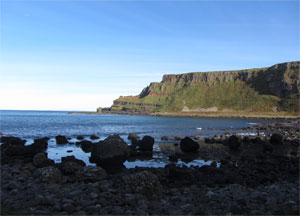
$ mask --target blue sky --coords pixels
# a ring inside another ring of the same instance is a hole
[[[43,1],[1,0],[1,17],[1,51],[0,68],[1,72],[0,89],[2,101],[1,109],[93,110],[99,106],[109,106],[115,98],[121,95],[136,95],[152,81],[160,81],[163,74],[237,69],[269,66],[282,62],[299,60],[299,1],[132,1],[73,1],[69,0]]]

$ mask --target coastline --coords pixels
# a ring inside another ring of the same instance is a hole
[[[266,119],[289,120],[300,119],[300,112],[298,115],[294,115],[283,113],[279,113],[275,114],[271,113],[253,113],[249,114],[243,113],[210,113],[158,113],[136,112],[124,112],[113,111],[109,112],[68,112],[68,114],[80,114],[101,115],[141,115],[150,116],[167,117],[198,118],[211,118],[216,119],[214,118],[231,119]]]

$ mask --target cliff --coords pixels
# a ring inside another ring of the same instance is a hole
[[[299,111],[299,95],[300,91],[299,78],[300,61],[290,62],[278,64],[270,67],[231,71],[201,72],[197,72],[182,74],[170,74],[164,75],[161,83],[152,83],[141,91],[143,92],[136,96],[123,96],[116,100],[109,111],[121,112],[124,111],[147,113],[160,112],[232,112],[240,111],[253,112],[276,112],[281,111],[293,113]]]

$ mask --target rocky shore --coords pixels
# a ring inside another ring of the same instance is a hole
[[[60,163],[54,163],[45,153],[48,143],[48,138],[35,139],[33,144],[25,146],[25,141],[19,138],[1,136],[1,215],[142,215],[290,215],[299,215],[299,132],[298,121],[275,125],[266,125],[261,128],[256,128],[258,132],[263,129],[271,133],[266,136],[260,133],[255,136],[243,136],[225,133],[220,136],[208,137],[201,141],[193,137],[177,138],[178,142],[170,144],[161,144],[161,151],[168,156],[171,163],[162,168],[138,168],[126,169],[123,164],[127,160],[132,160],[137,157],[152,158],[155,140],[151,136],[138,137],[135,133],[128,136],[133,144],[129,145],[117,135],[112,135],[101,141],[95,142],[83,140],[75,144],[80,146],[86,152],[91,152],[90,161],[97,165],[88,166],[82,161],[73,156],[63,157]],[[193,161],[196,157],[211,161],[210,165],[196,166],[178,166],[177,161]],[[56,136],[57,145],[63,145],[69,141],[65,136]],[[162,137],[164,141],[169,137]],[[77,139],[83,138],[78,135]]]

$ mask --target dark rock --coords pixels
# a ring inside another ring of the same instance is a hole
[[[95,140],[95,139],[99,139],[99,137],[95,135],[91,135],[90,138],[90,139]]]
[[[195,141],[189,137],[185,137],[185,138],[181,140],[180,145],[180,149],[184,152],[194,152],[198,150],[199,148],[199,144]]]
[[[26,140],[23,140],[17,137],[10,137],[2,136],[0,139],[1,143],[6,144],[19,145],[23,146],[26,142]]]
[[[61,172],[56,168],[52,166],[50,166],[48,167],[39,168],[34,172],[34,176],[36,177],[43,182],[51,183],[55,183],[60,181],[62,177]]]
[[[87,153],[92,151],[93,143],[89,141],[83,141],[79,142],[76,142],[77,147],[78,146],[81,146],[82,150]]]
[[[75,211],[75,207],[71,204],[69,203],[67,203],[63,205],[62,208],[64,210],[68,212],[69,214],[74,212]]]
[[[64,175],[73,175],[77,172],[82,169],[83,166],[80,166],[78,163],[70,161],[66,161],[68,162],[61,163],[60,168],[61,166],[61,170]]]
[[[33,162],[34,166],[38,167],[39,168],[50,166],[53,166],[55,164],[53,160],[48,159],[47,154],[43,152],[39,152],[41,153],[37,153],[33,158]]]
[[[83,167],[86,166],[85,162],[79,159],[75,158],[75,156],[69,156],[65,157],[62,157],[61,159],[62,163],[73,162],[74,162]]]
[[[168,136],[165,136],[161,137],[161,140],[169,140],[169,137]]]
[[[142,140],[140,141],[138,145],[139,145],[141,151],[152,151],[153,149],[154,142],[154,138],[150,136],[144,136]]]
[[[156,175],[153,174],[147,171],[142,171],[142,172],[125,176],[122,178],[125,184],[125,190],[130,193],[138,193],[143,194],[148,197],[153,197],[154,195],[158,196],[162,196],[163,188],[161,184]]]
[[[67,144],[68,142],[67,138],[64,136],[59,135],[55,137],[57,145],[58,144]]]
[[[76,175],[81,179],[84,181],[89,182],[97,182],[102,180],[106,178],[107,178],[107,174],[105,170],[103,168],[96,166],[87,166],[77,172]]]
[[[130,151],[128,146],[119,135],[111,135],[104,140],[94,145],[92,150],[91,153],[91,159],[99,165],[109,169],[111,167],[117,167],[122,166],[125,161],[129,155],[129,151]]]
[[[128,138],[130,140],[136,140],[140,138],[138,135],[133,133],[129,133]]]
[[[257,144],[262,145],[263,143],[262,139],[260,137],[256,137],[251,141],[255,144]]]
[[[279,145],[283,144],[283,135],[276,133],[274,134],[272,134],[270,138],[270,143],[274,145]]]
[[[73,152],[73,150],[67,150],[67,153],[69,153]]]
[[[241,142],[239,137],[235,135],[231,135],[233,136],[230,136],[228,140],[228,144],[229,148],[233,150],[237,150],[240,146]]]
[[[268,142],[263,142],[263,152],[265,153],[269,152],[270,154],[272,152],[274,147]]]
[[[176,136],[175,135],[174,140],[180,140],[183,139],[179,136]]]
[[[80,135],[75,138],[78,140],[83,140],[84,138],[84,137]]]
[[[250,144],[251,143],[251,139],[247,136],[246,135],[243,139],[243,143],[248,144]]]

